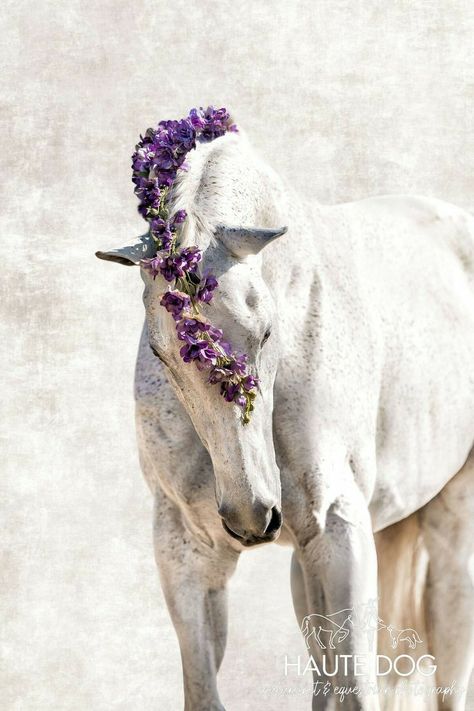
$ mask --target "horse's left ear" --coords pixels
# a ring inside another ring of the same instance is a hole
[[[128,266],[138,265],[141,259],[152,257],[156,252],[156,244],[150,234],[150,232],[138,238],[135,242],[122,248],[96,252],[95,255],[100,259],[111,261]]]
[[[266,246],[274,240],[287,232],[287,226],[274,229],[231,227],[223,225],[218,225],[215,232],[216,236],[226,247],[231,253],[238,257],[243,258],[249,255],[254,255],[260,252]]]

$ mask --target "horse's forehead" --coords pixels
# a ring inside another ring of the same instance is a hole
[[[215,293],[213,304],[218,311],[229,316],[235,324],[259,335],[263,329],[271,325],[272,316],[271,305],[267,293],[259,275],[245,268],[244,264],[239,270],[231,269],[218,276],[219,286]]]

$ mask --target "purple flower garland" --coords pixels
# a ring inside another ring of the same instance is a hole
[[[169,214],[167,198],[179,170],[188,170],[185,160],[188,152],[196,147],[196,141],[208,142],[229,132],[237,132],[237,126],[231,123],[229,114],[225,108],[217,109],[211,106],[206,109],[191,109],[188,117],[177,121],[161,121],[155,129],[149,128],[140,140],[132,157],[134,191],[140,202],[138,210],[150,226],[150,232],[156,243],[157,252],[154,257],[141,260],[141,265],[151,273],[154,279],[159,273],[168,282],[174,282],[174,288],[164,293],[160,302],[175,320],[178,339],[184,343],[179,351],[184,363],[194,363],[199,370],[208,370],[208,383],[220,385],[220,392],[226,401],[241,407],[243,424],[249,423],[259,380],[247,371],[247,354],[236,354],[224,339],[222,331],[205,320],[199,309],[200,304],[210,304],[219,281],[211,274],[199,275],[198,266],[202,259],[202,252],[195,246],[180,248],[179,232],[187,217],[185,209]]]

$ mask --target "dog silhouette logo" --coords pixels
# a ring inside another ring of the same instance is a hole
[[[411,649],[415,649],[417,645],[423,643],[418,633],[413,628],[397,629],[391,624],[386,627],[391,639],[391,645],[393,649],[397,648],[401,642],[408,642],[409,648]]]

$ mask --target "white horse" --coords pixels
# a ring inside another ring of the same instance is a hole
[[[226,584],[242,551],[249,546],[275,540],[294,547],[291,580],[295,609],[300,624],[306,615],[356,607],[378,597],[375,533],[416,513],[430,558],[427,591],[431,653],[436,656],[438,686],[467,686],[474,655],[472,612],[474,603],[473,580],[468,568],[474,540],[473,473],[474,401],[474,220],[464,210],[430,198],[387,195],[330,207],[305,204],[257,157],[243,134],[228,134],[189,153],[189,171],[181,175],[173,189],[173,209],[185,208],[189,214],[182,243],[201,247],[204,267],[216,275],[220,285],[205,312],[236,349],[248,353],[251,369],[261,381],[250,425],[242,426],[239,408],[224,401],[216,386],[207,385],[205,374],[181,360],[173,319],[159,303],[167,283],[142,269],[146,321],[139,350],[136,374],[137,426],[141,465],[155,499],[154,542],[163,589],[180,644],[183,664],[186,711],[223,711],[215,682],[226,641]],[[102,258],[133,266],[152,252],[151,238],[145,234],[130,246],[97,254]],[[337,646],[340,654],[371,654],[366,634],[356,628]],[[347,696],[344,709],[379,709],[377,697]],[[460,694],[442,707],[461,710],[465,704]],[[334,700],[313,699],[313,708],[330,708]],[[358,680],[345,676],[333,682],[355,687]],[[375,679],[375,663],[370,665],[369,681]]]

